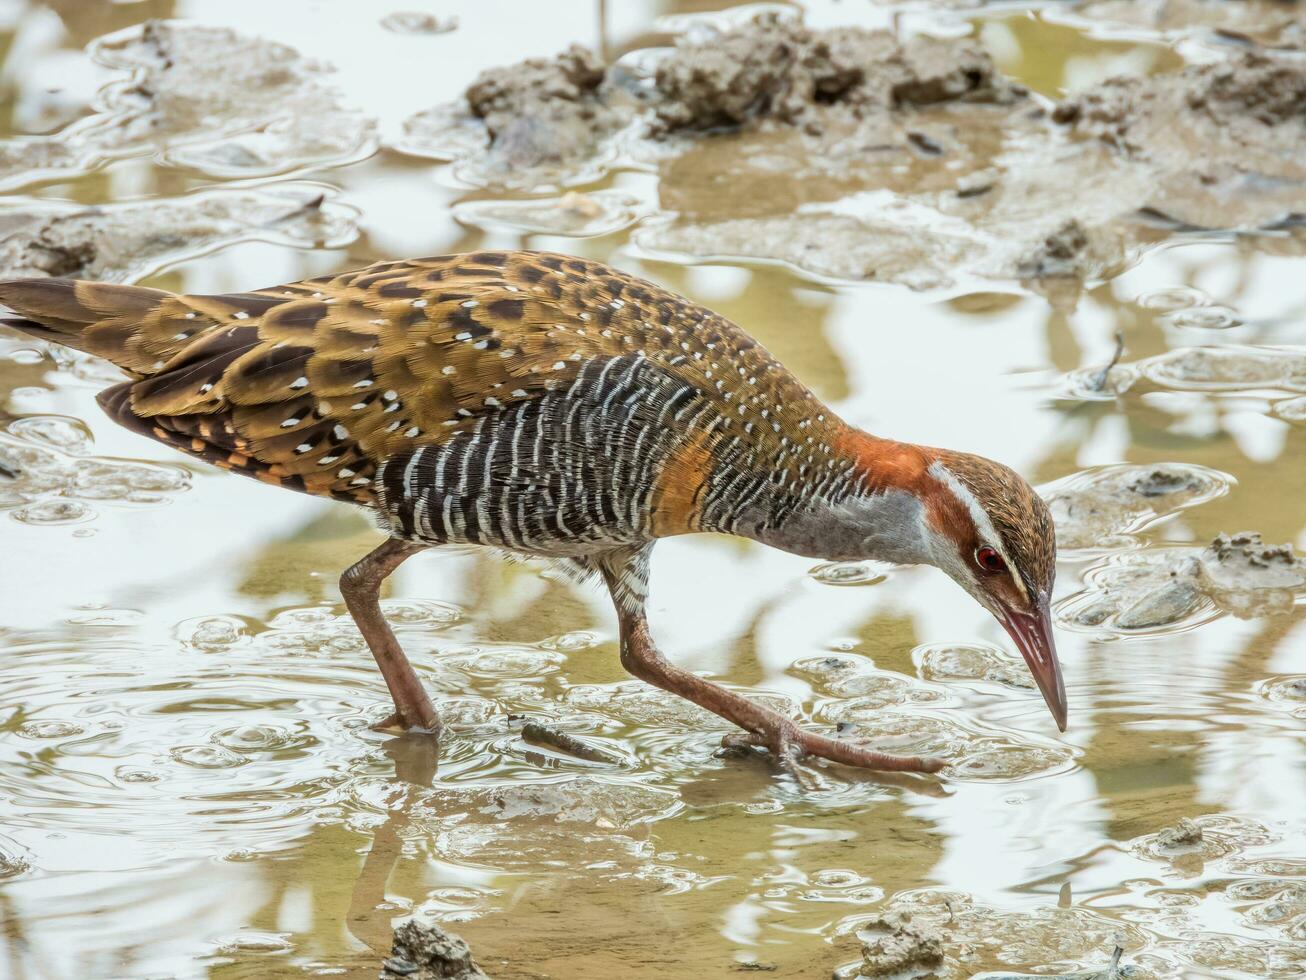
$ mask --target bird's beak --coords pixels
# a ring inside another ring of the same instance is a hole
[[[1054,645],[1049,605],[1046,600],[1040,600],[1033,614],[1006,609],[998,618],[1019,649],[1060,730],[1066,732],[1068,708],[1062,676]]]

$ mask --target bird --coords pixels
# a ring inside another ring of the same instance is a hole
[[[394,709],[376,728],[441,737],[442,718],[384,618],[378,599],[384,579],[413,554],[447,545],[474,545],[550,563],[606,586],[616,611],[621,664],[635,677],[713,712],[740,728],[724,744],[766,751],[791,774],[819,759],[871,770],[934,773],[945,765],[939,757],[887,755],[862,740],[823,735],[758,702],[675,665],[656,646],[647,618],[650,554],[659,539],[700,532],[733,534],[811,559],[933,565],[946,573],[1002,624],[1024,659],[1060,731],[1066,729],[1067,701],[1049,614],[1056,554],[1054,523],[1045,502],[1015,470],[982,456],[877,437],[845,422],[738,325],[685,297],[596,260],[541,251],[482,251],[397,261],[241,293],[190,296],[142,286],[53,278],[0,281],[0,301],[15,315],[2,321],[23,333],[107,359],[128,376],[96,397],[115,422],[199,460],[279,487],[347,502],[370,510],[387,538],[341,574],[341,596],[386,681]]]

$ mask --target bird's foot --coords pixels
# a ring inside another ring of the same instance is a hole
[[[835,739],[805,731],[787,718],[758,732],[742,732],[726,735],[721,742],[727,748],[762,747],[768,750],[780,766],[806,790],[820,788],[820,780],[812,770],[802,764],[807,757],[822,758],[848,766],[879,771],[937,773],[946,763],[943,759],[915,756],[899,756],[878,752],[851,740]]]
[[[827,784],[815,770],[804,764],[805,751],[793,740],[791,733],[778,729],[774,738],[768,736],[745,732],[729,733],[722,738],[722,748],[731,751],[750,751],[757,748],[767,749],[782,770],[792,778],[804,792],[812,792],[825,789]]]
[[[409,734],[430,736],[438,741],[443,733],[444,727],[439,715],[432,710],[425,718],[417,712],[407,713],[401,709],[397,709],[380,721],[370,726],[371,730],[389,734],[402,735]]]

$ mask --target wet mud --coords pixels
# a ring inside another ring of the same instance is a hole
[[[1164,3],[1136,3],[1131,0],[1082,0],[1070,6],[1069,22],[1089,24],[1099,29],[1112,27],[1129,30],[1143,30],[1170,37],[1198,37],[1204,40],[1299,51],[1306,46],[1306,14],[1299,3],[1279,0],[1168,0]]]
[[[939,931],[928,926],[914,924],[909,915],[891,913],[887,916],[878,917],[867,924],[866,932],[870,934],[864,941],[862,953],[863,961],[855,976],[860,977],[883,977],[903,974],[920,975],[920,971],[931,971],[943,965],[943,940]]]
[[[1191,817],[1126,843],[1138,875],[1160,881],[1151,887],[1162,911],[1125,924],[1083,907],[1044,907],[1029,911],[997,910],[967,894],[943,889],[906,890],[892,897],[881,912],[855,927],[863,945],[863,963],[842,966],[835,976],[931,976],[944,980],[980,977],[989,980],[1039,976],[1078,980],[1109,980],[1232,972],[1267,978],[1289,978],[1300,970],[1300,949],[1295,940],[1306,912],[1306,890],[1300,886],[1301,863],[1248,858],[1248,853],[1275,847],[1282,838],[1258,821],[1220,815]],[[1234,912],[1229,932],[1207,928],[1188,917],[1201,905],[1211,912],[1223,904]],[[1271,925],[1278,938],[1250,938],[1233,930]],[[899,951],[903,965],[896,968],[890,953]],[[912,954],[918,954],[928,962],[910,966]]]
[[[0,186],[12,187],[80,171],[117,158],[157,152],[170,164],[225,178],[266,176],[313,164],[343,163],[367,154],[373,143],[373,123],[360,112],[347,107],[325,80],[326,71],[286,46],[223,29],[178,21],[152,21],[96,43],[93,53],[98,61],[123,75],[99,92],[100,110],[54,134],[0,141]]]
[[[1131,553],[1108,559],[1085,572],[1086,589],[1061,601],[1056,612],[1059,621],[1070,627],[1125,631],[1162,631],[1192,627],[1226,613],[1244,619],[1291,612],[1306,594],[1306,559],[1297,556],[1290,545],[1266,545],[1254,531],[1218,535],[1207,548],[1163,548]]]
[[[1255,392],[1280,395],[1274,406],[1275,413],[1286,422],[1306,421],[1306,398],[1283,397],[1306,389],[1306,350],[1298,346],[1246,346],[1228,344],[1197,346],[1177,346],[1154,356],[1133,362],[1115,363],[1106,368],[1082,368],[1068,373],[1062,380],[1062,396],[1075,402],[1112,401],[1126,395],[1142,395],[1158,390],[1216,395]],[[1166,325],[1207,329],[1214,320],[1222,322],[1218,329],[1237,325],[1226,310],[1204,306],[1179,308],[1175,317],[1166,313]],[[1197,314],[1181,318],[1178,314]]]
[[[458,28],[458,19],[452,16],[440,17],[427,12],[415,11],[396,11],[385,16],[380,23],[385,29],[398,34],[419,35],[434,35],[450,33]]]
[[[461,223],[488,230],[506,229],[583,238],[617,233],[633,225],[647,210],[638,196],[615,190],[601,190],[585,194],[573,191],[557,197],[502,201],[482,200],[464,202],[454,206],[454,215]]]
[[[932,977],[936,980],[961,980],[980,975],[990,980],[1011,975],[1012,968],[1037,968],[1037,975],[1092,980],[1106,980],[1115,948],[1119,945],[1127,952],[1145,945],[1142,931],[1118,924],[1087,909],[1042,908],[1031,912],[1002,912],[963,892],[927,889],[900,893],[887,902],[886,911],[856,930],[863,943],[863,963],[837,970],[836,978]],[[1047,968],[1077,963],[1088,966],[1097,960],[1102,968],[1072,974]],[[1118,972],[1120,977],[1149,975],[1128,969]],[[985,973],[1005,965],[1009,972]]]
[[[792,669],[811,685],[817,697],[809,722],[818,730],[827,725],[837,737],[855,739],[887,753],[943,757],[950,779],[965,781],[1007,780],[1060,770],[1072,763],[1073,751],[1064,746],[1034,738],[1024,732],[998,725],[975,726],[962,723],[952,712],[928,710],[945,707],[952,698],[950,687],[982,679],[1021,697],[1038,698],[1024,665],[984,647],[933,645],[915,651],[919,679],[892,671],[876,670],[860,658],[835,656],[797,662]]]
[[[795,19],[764,13],[752,21],[700,41],[687,36],[654,67],[651,132],[659,134],[740,126],[755,121],[772,121],[799,126],[814,136],[836,121],[870,122],[866,136],[883,130],[891,110],[953,102],[1012,104],[1026,92],[998,74],[989,55],[974,42],[918,36],[903,41],[889,31],[851,28],[813,30]]]
[[[49,526],[81,525],[94,520],[100,507],[124,506],[145,507],[166,504],[176,495],[190,489],[190,473],[182,467],[95,456],[90,431],[79,421],[61,416],[28,416],[11,421],[0,434],[0,463],[8,473],[0,473],[0,513],[7,512],[12,519],[28,525]]]
[[[1033,101],[960,113],[952,106],[891,112],[895,126],[876,142],[835,133],[741,131],[688,149],[662,172],[662,204],[675,216],[639,229],[635,241],[655,255],[779,260],[823,277],[897,282],[916,288],[944,288],[972,278],[1089,281],[1117,272],[1144,250],[1171,235],[1202,230],[1276,228],[1296,222],[1306,187],[1300,156],[1289,149],[1304,138],[1293,108],[1306,68],[1240,53],[1223,70],[1195,71],[1104,85],[1045,114]],[[1091,129],[1075,122],[1078,106],[1105,102],[1118,87],[1131,114],[1156,120],[1156,128],[1136,127],[1149,151],[1132,151],[1122,144],[1086,138]],[[1184,113],[1202,117],[1182,133],[1165,126],[1163,106],[1182,105]],[[739,194],[735,202],[700,175],[724,171]],[[772,203],[775,213],[739,217],[738,201]],[[1225,128],[1238,132],[1238,139],[1213,155],[1206,149]],[[799,197],[785,180],[793,174],[803,181]]]
[[[166,265],[215,249],[255,240],[269,241],[301,248],[342,247],[356,238],[356,211],[326,196],[329,192],[318,186],[283,184],[274,189],[224,190],[204,192],[173,199],[83,207],[40,199],[11,199],[0,212],[0,277],[50,276],[124,282],[133,281]]]
[[[1138,206],[1185,229],[1250,228],[1290,223],[1301,218],[1306,166],[1299,149],[1306,140],[1306,68],[1298,61],[1246,51],[1212,64],[1189,66],[1174,74],[1116,77],[1056,104],[1051,117],[1077,137],[1097,140],[1117,150],[1126,160],[1149,167],[1155,186]],[[1261,185],[1255,192],[1245,192],[1252,183]]]
[[[574,45],[554,58],[533,58],[516,65],[486,70],[466,90],[463,104],[441,105],[407,119],[400,150],[438,157],[465,155],[460,175],[472,182],[524,188],[574,183],[595,174],[596,161],[608,153],[604,142],[631,119],[630,102],[621,98],[621,90],[608,83],[606,66],[595,53],[580,45]]]
[[[792,17],[767,14],[686,35],[661,55],[630,57],[608,67],[582,48],[489,73],[467,90],[464,106],[441,106],[413,118],[400,150],[454,161],[458,176],[480,186],[541,189],[594,179],[611,166],[657,167],[661,207],[638,226],[633,240],[649,254],[664,258],[777,260],[822,278],[895,282],[919,289],[944,288],[975,277],[1027,281],[1099,279],[1120,270],[1144,249],[1172,235],[1203,230],[1284,227],[1297,221],[1306,184],[1306,166],[1292,149],[1306,138],[1300,107],[1306,70],[1299,62],[1235,50],[1222,62],[1151,77],[1110,79],[1050,108],[999,73],[986,51],[967,38],[898,37],[886,31],[849,28],[814,30]],[[516,227],[572,235],[575,222],[560,213],[544,226],[523,213]]]
[[[1170,463],[1147,466],[1120,464],[1074,474],[1039,489],[1051,510],[1056,523],[1059,552],[1068,555],[1133,547],[1140,544],[1136,534],[1163,518],[1182,510],[1201,505],[1226,493],[1234,480],[1229,475],[1191,464]]]
[[[638,825],[671,815],[680,807],[680,802],[671,794],[635,783],[614,782],[587,776],[572,776],[561,782],[496,787],[488,791],[458,794],[453,798],[432,800],[437,808],[451,806],[455,797],[473,813],[503,821],[547,819],[555,823],[588,825],[602,830],[628,830]]]
[[[1199,844],[1203,838],[1201,827],[1193,821],[1187,818],[1182,818],[1175,826],[1164,829],[1157,834],[1155,840],[1157,848],[1171,849]]]
[[[963,644],[936,644],[917,648],[913,653],[921,677],[926,680],[949,681],[984,681],[1023,691],[1035,691],[1036,685],[1023,661],[993,647]]]
[[[1177,348],[1140,363],[1138,368],[1142,375],[1161,387],[1192,391],[1231,391],[1276,388],[1299,390],[1306,387],[1306,349],[1287,347],[1268,347],[1250,348],[1227,345],[1218,347]]]

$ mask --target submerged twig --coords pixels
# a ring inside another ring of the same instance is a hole
[[[16,465],[11,463],[4,458],[0,456],[0,477],[12,479],[16,479],[20,476],[21,471]]]
[[[553,748],[586,761],[615,765],[621,762],[619,758],[567,733],[537,722],[528,722],[522,727],[521,736],[524,741],[534,745]]]
[[[1115,336],[1116,344],[1114,352],[1109,362],[1089,379],[1089,384],[1092,391],[1104,391],[1111,370],[1118,364],[1124,352],[1124,342],[1123,333],[1117,332]]]
[[[1117,943],[1114,948],[1111,961],[1107,973],[1107,980],[1116,980],[1120,975],[1120,961],[1124,950],[1122,946]]]

